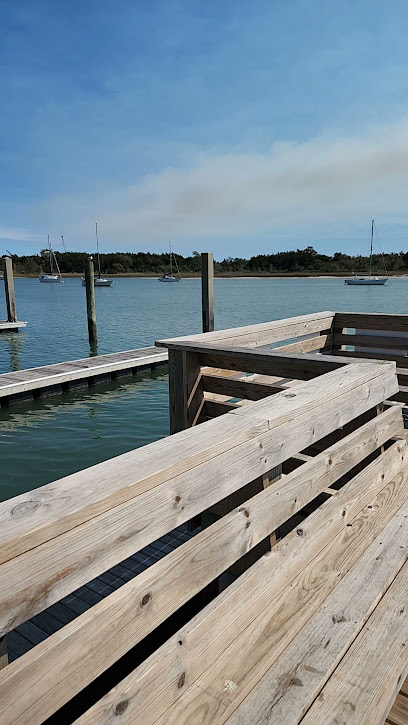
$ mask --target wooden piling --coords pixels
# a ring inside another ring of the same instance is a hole
[[[13,273],[12,260],[9,256],[3,256],[3,269],[4,277],[5,293],[7,312],[7,318],[8,322],[17,322],[17,318],[15,300],[15,294]]]
[[[91,345],[97,343],[97,335],[96,312],[95,302],[94,279],[94,268],[93,257],[91,256],[86,259],[85,266],[86,298],[87,304],[87,309],[88,331],[89,341]]]
[[[202,322],[203,332],[209,332],[214,330],[214,268],[213,253],[201,253],[202,267]]]

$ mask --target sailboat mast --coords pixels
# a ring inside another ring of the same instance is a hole
[[[50,273],[52,276],[54,272],[53,263],[53,258],[51,245],[50,241],[50,237],[48,234],[48,249],[49,253],[50,269]]]
[[[172,277],[173,276],[172,271],[172,256],[171,243],[169,240],[169,248],[170,266],[170,277]]]
[[[99,246],[98,235],[97,222],[95,223],[96,235],[96,242],[97,254],[98,274],[98,278],[101,279],[101,268],[100,263]]]
[[[369,276],[371,276],[372,272],[372,258],[373,242],[374,222],[374,220],[372,220],[371,233],[371,241],[370,252],[369,271]]]

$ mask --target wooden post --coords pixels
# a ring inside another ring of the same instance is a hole
[[[91,345],[97,343],[97,335],[96,312],[95,302],[94,281],[94,268],[93,257],[91,256],[85,261],[85,271],[86,293],[87,309],[88,329],[89,341]]]
[[[214,270],[213,253],[201,253],[202,267],[202,320],[203,332],[209,332],[214,330]]]
[[[15,299],[14,281],[13,274],[12,259],[8,256],[3,256],[3,266],[4,280],[8,322],[17,322]]]
[[[201,375],[200,359],[198,354],[179,350],[169,349],[169,395],[170,417],[170,434],[175,433],[193,426],[197,423],[200,414],[204,403],[204,396]]]

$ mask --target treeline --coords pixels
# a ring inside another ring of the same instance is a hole
[[[304,249],[252,256],[249,260],[238,257],[230,257],[215,263],[215,271],[219,273],[253,274],[260,273],[315,273],[320,274],[362,272],[368,271],[369,257],[353,256],[337,252],[330,256],[318,253],[311,245]],[[160,274],[169,269],[168,253],[161,254],[145,252],[129,253],[115,252],[100,255],[102,273],[107,274]],[[40,274],[49,268],[48,250],[42,250],[39,255],[13,255],[13,264],[16,273],[31,275]],[[373,272],[408,272],[408,253],[402,252],[373,256]],[[87,253],[75,252],[55,252],[61,273],[83,273]],[[201,269],[201,258],[198,252],[194,251],[191,256],[175,255],[181,273],[199,273]]]

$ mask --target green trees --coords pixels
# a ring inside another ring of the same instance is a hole
[[[368,257],[352,256],[337,251],[331,256],[318,253],[311,245],[301,249],[285,251],[270,254],[262,254],[253,256],[248,259],[231,256],[215,263],[216,273],[255,274],[281,273],[300,274],[349,274],[353,271],[360,272],[367,272],[369,263]],[[168,269],[169,264],[168,253],[136,252],[113,252],[100,255],[102,274],[161,274]],[[48,267],[48,250],[41,250],[39,255],[13,255],[13,264],[16,274],[38,275]],[[396,273],[408,271],[408,253],[402,252],[390,253],[383,255],[373,255],[373,272],[385,273],[384,264],[387,271]],[[62,273],[83,273],[85,261],[88,254],[83,252],[55,252]],[[176,255],[177,260],[181,273],[201,273],[201,260],[199,252],[193,251],[191,256]]]

